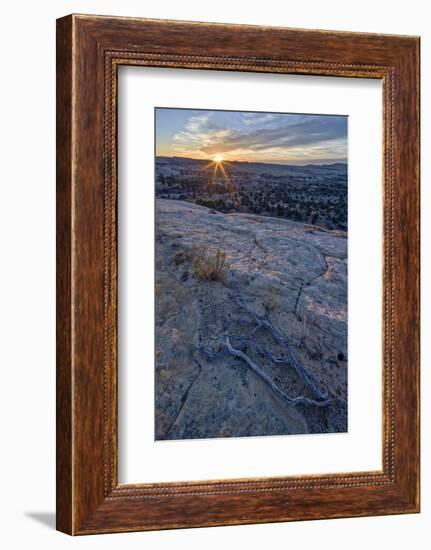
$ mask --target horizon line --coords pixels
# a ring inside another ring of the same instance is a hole
[[[245,160],[230,160],[222,161],[226,164],[233,163],[258,164],[267,164],[287,166],[291,165],[298,166],[309,166],[307,165],[316,166],[322,165],[345,164],[347,167],[348,159],[338,160],[330,160],[326,161],[322,159],[322,160],[311,161],[305,162],[297,161],[299,162],[291,161],[284,162],[278,161],[265,161],[257,160],[253,161]],[[213,158],[206,158],[200,159],[192,157],[183,156],[175,155],[170,156],[166,155],[157,155],[156,153],[155,158],[178,159],[185,159],[200,162],[213,162]]]

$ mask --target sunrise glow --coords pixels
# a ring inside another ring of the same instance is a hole
[[[220,168],[231,162],[255,162],[291,164],[322,164],[347,161],[347,117],[331,115],[312,115],[252,112],[156,108],[156,156],[177,157],[209,161]]]

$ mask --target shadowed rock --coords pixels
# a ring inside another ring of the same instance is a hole
[[[157,199],[156,247],[156,439],[170,439],[334,432],[347,431],[347,237],[344,232],[327,230],[282,219],[248,214],[224,214],[187,202]],[[290,406],[281,396],[315,398],[309,386],[288,361],[279,364],[270,360],[271,355],[282,358],[287,351],[265,327],[256,329],[256,320],[234,300],[235,296],[267,320],[288,342],[294,356],[315,383],[327,392],[331,403],[324,407],[303,404]],[[225,252],[228,266],[220,280],[202,280],[194,270],[194,257],[201,250]],[[242,352],[265,373],[263,378],[253,371],[241,357],[222,353],[227,337],[233,344],[242,342]],[[255,346],[243,343],[250,336]],[[281,391],[274,392],[268,379]],[[262,348],[268,351],[267,355],[258,352]],[[210,361],[210,355],[220,357]]]

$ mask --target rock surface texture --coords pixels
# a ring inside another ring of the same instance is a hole
[[[156,439],[208,438],[313,433],[343,432],[347,430],[347,233],[331,231],[282,219],[242,213],[225,214],[183,201],[156,199],[156,348],[155,397]],[[214,278],[201,277],[196,258],[216,257],[218,253],[225,257],[225,263]]]

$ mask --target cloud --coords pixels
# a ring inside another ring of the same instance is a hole
[[[217,153],[222,153],[229,159],[245,160],[250,159],[264,160],[265,158],[279,161],[325,159],[345,159],[347,155],[347,118],[340,116],[310,115],[286,115],[266,113],[246,113],[215,111],[206,111],[201,114],[191,116],[182,129],[173,136],[172,147],[175,154],[199,158],[207,158]]]
[[[246,113],[242,114],[243,118],[243,122],[247,125],[254,125],[261,124],[261,125],[269,122],[273,120],[276,115],[270,114]]]

